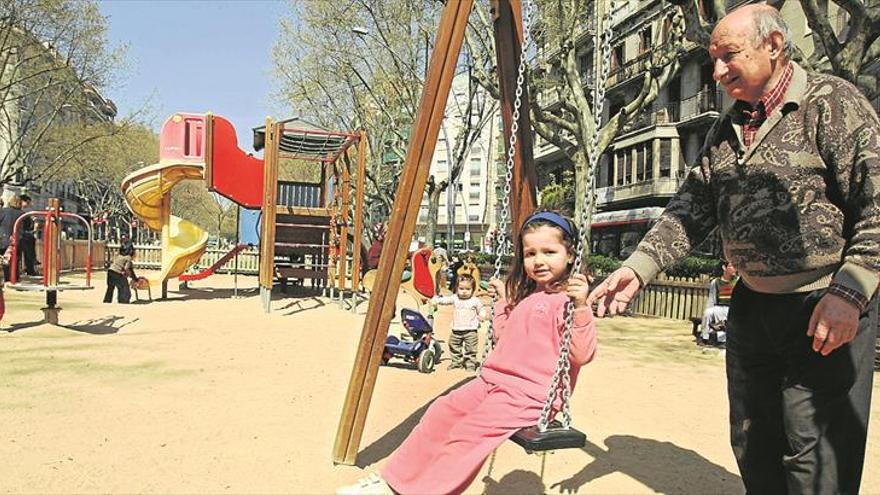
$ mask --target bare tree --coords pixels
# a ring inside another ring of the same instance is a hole
[[[339,3],[331,0],[314,0],[307,2],[295,1],[291,19],[282,24],[282,35],[275,48],[275,66],[281,85],[280,97],[318,123],[331,128],[366,128],[371,145],[366,176],[367,188],[368,221],[384,220],[390,212],[397,183],[409,140],[408,132],[415,120],[429,58],[442,4],[433,0],[353,0],[340,10]],[[427,237],[431,243],[436,226],[439,197],[456,179],[471,148],[488,122],[495,105],[491,99],[480,96],[481,90],[468,81],[468,87],[461,97],[453,99],[446,111],[458,121],[447,129],[447,163],[452,164],[451,173],[442,180],[429,179],[428,192],[430,209],[427,219]],[[467,72],[473,58],[461,57],[461,70]]]
[[[64,182],[72,185],[74,194],[90,218],[107,218],[109,226],[118,228],[123,231],[128,231],[131,227],[132,216],[125,203],[120,186],[122,180],[127,174],[152,162],[158,154],[158,136],[146,126],[131,126],[122,128],[105,130],[105,138],[86,142],[65,162],[65,166],[52,169],[43,179]],[[82,133],[78,125],[58,127],[53,133],[53,138],[64,143],[68,134],[74,139]],[[99,126],[117,127],[112,123],[104,123]]]
[[[122,64],[124,48],[110,49],[106,39],[107,24],[94,0],[71,2],[47,2],[39,0],[8,0],[0,4],[0,183],[25,182],[42,178],[64,165],[90,143],[124,129],[125,125],[112,126],[83,125],[75,139],[69,132],[64,142],[52,138],[58,128],[77,122],[99,124],[111,120],[116,114],[115,106],[99,94],[108,85]]]

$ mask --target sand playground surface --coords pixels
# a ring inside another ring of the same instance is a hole
[[[254,277],[238,277],[241,298],[233,298],[233,276],[214,276],[180,291],[173,283],[168,300],[127,305],[102,304],[105,275],[100,272],[93,291],[58,293],[62,328],[41,324],[44,294],[6,290],[7,312],[0,333],[0,493],[283,493],[326,494],[378,468],[417,422],[433,399],[471,377],[466,371],[446,371],[446,360],[429,376],[400,364],[380,369],[356,467],[332,465],[331,452],[367,304],[361,304],[356,315],[324,297],[275,297],[273,314],[262,313]],[[743,493],[728,441],[726,385],[723,354],[698,348],[692,342],[689,323],[663,319],[619,318],[599,322],[600,349],[596,360],[583,370],[573,402],[574,425],[588,435],[587,447],[543,456],[527,454],[510,441],[499,447],[467,493],[516,494]],[[880,493],[880,399],[874,400],[862,493]],[[445,340],[451,311],[447,305],[437,315],[438,337]]]

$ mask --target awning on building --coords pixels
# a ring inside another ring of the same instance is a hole
[[[592,220],[592,228],[599,228],[638,223],[646,223],[658,218],[665,209],[661,207],[643,207],[633,209],[603,212],[594,214]]]

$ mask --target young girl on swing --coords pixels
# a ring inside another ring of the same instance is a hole
[[[572,389],[581,366],[592,360],[597,346],[594,318],[587,304],[588,283],[584,274],[571,274],[578,236],[574,223],[556,213],[545,211],[532,214],[524,223],[519,234],[515,257],[506,283],[492,279],[489,292],[498,296],[493,319],[496,347],[484,364],[480,376],[435,401],[400,447],[393,453],[383,471],[337,491],[337,495],[372,494],[460,494],[469,486],[492,451],[517,431],[538,423],[558,361],[565,322],[566,303],[571,299],[574,303],[570,351]],[[561,394],[557,394],[554,410],[558,411],[562,408]]]

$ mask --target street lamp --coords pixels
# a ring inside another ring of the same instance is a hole
[[[361,26],[355,26],[350,30],[355,34],[356,34],[360,36],[365,36],[369,34],[369,30],[365,27]]]

